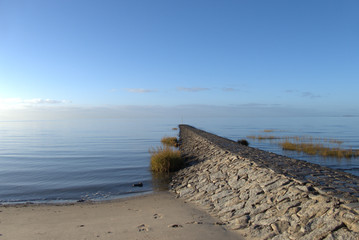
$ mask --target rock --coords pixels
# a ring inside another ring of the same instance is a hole
[[[354,212],[346,211],[341,211],[339,215],[340,220],[343,221],[343,222],[347,227],[349,229],[352,231],[359,232],[359,222],[358,218],[359,218],[358,214],[356,214],[355,210]]]
[[[344,227],[340,229],[331,233],[325,238],[322,240],[358,240],[359,238],[359,233],[350,231]]]
[[[235,219],[230,222],[230,228],[234,230],[242,229],[248,227],[248,223],[250,218],[248,215],[245,215],[241,217]]]
[[[212,215],[217,217],[231,229],[236,229],[251,239],[327,239],[359,239],[359,178],[313,164],[270,153],[253,148],[240,146],[235,142],[194,128],[186,125],[180,125],[181,153],[191,159],[192,165],[178,172],[172,179],[171,189],[180,197],[187,201],[191,201],[205,209]]]
[[[194,191],[194,189],[190,188],[185,188],[181,189],[178,191],[179,197],[184,197],[186,195],[192,194]]]
[[[141,182],[134,184],[131,186],[136,187],[143,187],[143,183]]]
[[[341,226],[343,224],[342,223],[332,218],[327,218],[324,222],[323,219],[314,219],[313,222],[309,223],[309,224],[314,226],[310,226],[310,232],[299,239],[302,240],[317,240],[322,239],[327,236],[334,230]],[[317,223],[320,222],[319,224]]]

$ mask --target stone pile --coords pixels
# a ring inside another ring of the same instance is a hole
[[[229,228],[238,231],[249,239],[323,239],[327,240],[336,239],[359,239],[359,178],[342,172],[332,170],[327,168],[237,144],[236,142],[205,132],[187,125],[180,125],[180,151],[192,165],[180,171],[173,177],[171,189],[179,197],[195,203],[204,208],[219,219]]]

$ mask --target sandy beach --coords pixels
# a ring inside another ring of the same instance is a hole
[[[197,207],[180,199],[176,199],[173,195],[167,192],[162,192],[105,202],[93,203],[81,203],[62,205],[32,205],[34,204],[11,206],[0,206],[0,240],[26,240],[75,239],[150,239],[164,240],[167,239],[244,239],[238,234],[225,229],[219,222]]]

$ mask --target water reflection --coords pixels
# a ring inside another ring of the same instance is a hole
[[[169,189],[169,184],[174,173],[164,173],[152,172],[152,183],[153,191],[168,191]]]

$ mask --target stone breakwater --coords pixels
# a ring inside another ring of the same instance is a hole
[[[323,239],[327,240],[336,239],[359,239],[359,178],[349,174],[313,164],[253,148],[240,145],[235,142],[195,128],[187,125],[180,125],[180,151],[192,165],[181,170],[174,176],[171,185],[171,189],[179,197],[195,203],[208,211],[214,216],[218,217],[229,228],[238,231],[249,239]]]

